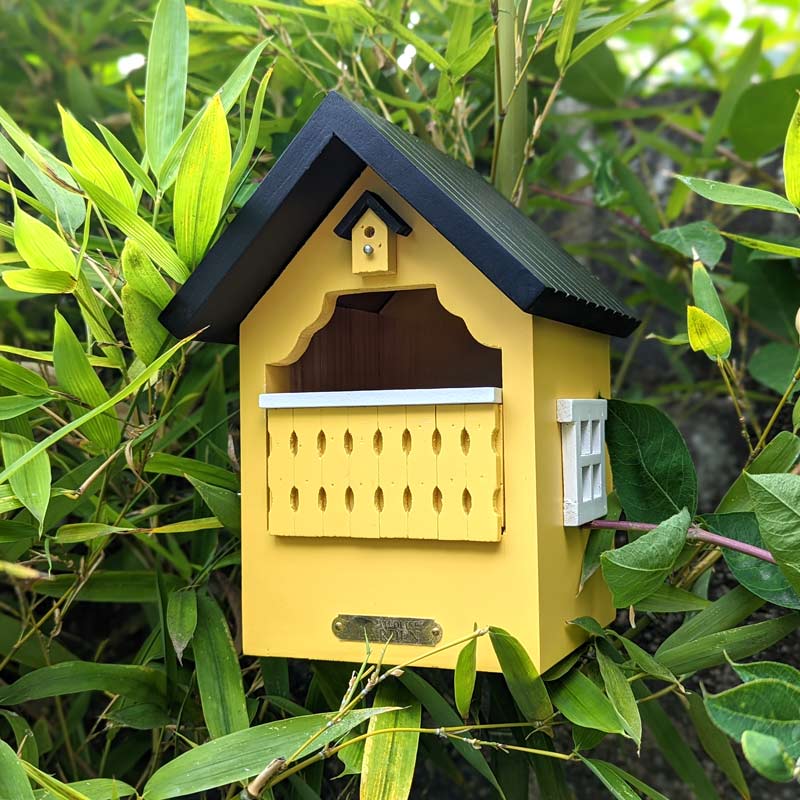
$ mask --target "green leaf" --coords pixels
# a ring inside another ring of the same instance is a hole
[[[619,665],[605,652],[601,641],[596,648],[596,656],[608,698],[623,724],[626,734],[636,742],[637,748],[641,748],[642,725],[637,703],[630,684]]]
[[[786,197],[792,205],[796,207],[800,206],[800,101],[798,101],[791,119],[786,135],[783,158],[783,165]]]
[[[791,345],[781,342],[769,342],[758,349],[751,357],[748,362],[748,371],[753,378],[780,396],[788,389],[797,368],[800,351],[796,345]],[[792,395],[799,389],[796,385],[792,393]]]
[[[685,508],[694,516],[697,504],[697,476],[687,447],[681,435],[666,415],[655,407],[612,399],[608,401],[607,444],[618,497],[628,519],[651,523],[659,523]]]
[[[84,584],[76,599],[76,601],[106,603],[131,603],[140,604],[157,602],[158,598],[153,591],[153,573],[149,571],[123,570],[108,570],[93,573]],[[55,576],[50,580],[37,583],[34,589],[38,594],[51,597],[61,597],[74,587],[75,578],[72,573]],[[165,575],[164,579],[168,586],[176,588],[180,587],[180,579],[173,575]]]
[[[15,270],[7,270],[2,273],[3,282],[11,289],[19,292],[33,294],[68,294],[73,292],[77,284],[76,279],[66,272],[56,272],[33,269],[17,269]]]
[[[109,395],[89,362],[85,352],[71,328],[61,314],[56,309],[53,348],[53,361],[57,379],[60,385],[66,392],[80,400],[91,409],[95,408],[109,401]],[[104,413],[89,420],[79,429],[102,450],[107,452],[113,450],[119,444],[121,432],[118,420],[111,413]],[[81,407],[69,404],[74,417],[81,413]]]
[[[746,759],[757,772],[769,780],[776,782],[791,782],[795,776],[795,762],[789,755],[780,740],[773,736],[767,735],[755,730],[746,730],[741,737],[741,746]]]
[[[667,584],[662,584],[650,595],[635,603],[637,611],[671,613],[703,610],[711,602],[698,596],[692,592]]]
[[[468,717],[476,680],[476,669],[477,637],[467,642],[459,653],[454,674],[454,697],[457,710],[465,721]]]
[[[0,739],[0,798],[7,800],[34,800],[34,795],[25,772],[16,754],[8,744]]]
[[[620,635],[616,635],[617,640],[621,643],[628,656],[638,669],[646,674],[664,682],[678,684],[677,679],[672,672],[659,663],[653,656],[643,649],[632,640]]]
[[[724,231],[720,234],[728,239],[753,250],[769,253],[779,256],[789,258],[800,258],[800,247],[739,234],[735,234]],[[752,253],[751,258],[756,255]]]
[[[421,726],[421,706],[399,682],[394,682],[381,685],[375,696],[374,707],[398,707],[371,718],[369,722],[368,732],[373,735],[365,741],[362,765],[360,796],[361,800],[405,800],[409,796],[415,767],[419,736],[419,732],[378,734],[379,731],[395,728],[412,728]]]
[[[494,44],[496,33],[496,26],[492,24],[486,27],[475,36],[467,50],[451,61],[450,77],[454,81],[458,81],[467,76],[487,55]]]
[[[231,154],[230,141],[225,113],[219,95],[215,95],[206,108],[188,144],[179,168],[176,180],[173,209],[173,217],[177,250],[179,255],[191,269],[201,261],[211,241],[219,220],[231,167]]]
[[[40,397],[51,393],[49,386],[41,375],[5,358],[0,355],[0,386],[27,397]]]
[[[688,698],[688,711],[699,740],[703,748],[708,755],[726,776],[732,785],[744,799],[749,800],[750,792],[735,753],[728,740],[712,722],[708,715],[702,697],[695,693],[689,693]]]
[[[179,662],[182,660],[182,656],[193,636],[197,626],[198,615],[197,608],[197,597],[194,589],[183,589],[169,593],[166,617],[168,631]]]
[[[705,700],[706,708],[713,722],[732,738],[740,741],[745,731],[752,730],[778,739],[793,759],[800,758],[800,687],[775,679],[763,679],[746,683],[715,695],[708,695]]]
[[[14,474],[9,481],[13,493],[25,506],[39,522],[39,535],[43,533],[45,516],[50,500],[51,470],[48,454],[43,451],[26,463],[24,467]],[[3,461],[6,468],[34,450],[34,442],[18,434],[10,433],[0,433],[0,444],[2,448]]]
[[[168,337],[168,332],[159,321],[161,309],[147,297],[127,284],[122,287],[121,296],[125,330],[132,348],[141,361],[146,365],[151,363],[156,359]]]
[[[724,663],[727,658],[735,659],[744,658],[757,653],[771,646],[796,630],[800,625],[800,614],[796,612],[762,622],[700,636],[692,641],[667,648],[663,646],[656,652],[656,657],[659,662],[676,674],[687,674]]]
[[[781,571],[796,592],[800,591],[800,475],[747,475],[748,489],[753,501],[761,535],[767,547],[775,558]]]
[[[698,259],[694,259],[692,267],[692,288],[695,305],[702,309],[705,313],[713,317],[731,335],[727,317],[713,281],[703,263]],[[691,328],[689,334],[691,343]]]
[[[373,708],[352,710],[343,720],[330,725],[337,714],[330,713],[294,717],[260,725],[219,738],[191,749],[157,769],[144,787],[143,800],[168,800],[247,780],[257,775],[275,758],[286,757],[298,749],[312,737],[321,731],[311,746],[306,748],[300,756],[306,756],[343,737],[351,730],[376,715],[384,713],[387,709]]]
[[[595,759],[589,759],[577,754],[580,759],[593,773],[617,800],[640,800],[640,795],[631,787],[635,787],[653,800],[669,800],[665,796],[645,784],[630,774],[610,763]]]
[[[107,217],[109,221],[127,236],[136,241],[153,261],[160,266],[165,273],[178,283],[184,283],[190,275],[186,265],[157,231],[143,219],[101,188],[84,179],[82,183],[83,188],[101,212]]]
[[[729,662],[741,681],[746,682],[754,680],[771,678],[780,680],[800,686],[800,670],[783,663],[768,661],[739,663]]]
[[[241,534],[241,500],[238,493],[213,485],[187,474],[185,476],[195,488],[202,499],[222,525],[235,534]]]
[[[797,101],[797,92],[800,88],[800,75],[790,75],[786,77],[762,81],[748,87],[741,95],[735,107],[729,126],[729,134],[736,152],[743,158],[749,161],[755,161],[783,144]]]
[[[136,665],[103,664],[79,661],[67,661],[56,665],[44,667],[26,674],[10,685],[0,688],[0,705],[15,705],[37,700],[88,691],[100,691],[144,702],[164,704],[164,685],[163,674],[154,669]]]
[[[83,794],[90,800],[117,800],[137,794],[135,789],[124,782],[114,779],[90,779],[67,784],[69,789]],[[63,800],[57,795],[46,790],[43,794],[37,795],[36,800]]]
[[[573,40],[583,0],[565,0],[562,9],[563,15],[556,44],[554,58],[557,69],[563,73],[567,66],[572,49]]]
[[[705,353],[710,360],[715,361],[721,358],[727,358],[730,354],[732,342],[729,330],[712,316],[700,308],[690,305],[687,309],[687,326],[689,342],[691,349],[696,352],[701,351]]]
[[[6,720],[14,735],[18,753],[23,760],[30,762],[34,765],[38,763],[39,754],[37,742],[33,732],[25,719],[20,715],[4,709],[0,709],[0,717]],[[0,756],[0,764],[3,760]]]
[[[552,705],[544,684],[528,654],[517,639],[503,629],[492,627],[489,630],[490,639],[501,668],[504,678],[513,698],[524,718],[530,722],[540,722],[549,718],[553,712]]]
[[[132,239],[126,239],[121,256],[121,263],[125,282],[140,294],[147,298],[161,310],[170,302],[174,294],[165,280],[155,267],[150,259],[141,247]]]
[[[789,471],[795,464],[800,456],[800,437],[786,431],[780,431],[766,446],[762,451],[747,468],[747,473],[742,473],[730,487],[717,508],[717,513],[725,513],[749,511],[753,511],[753,506],[748,489],[747,477],[759,474],[784,473]]]
[[[223,468],[201,462],[187,457],[177,456],[165,453],[155,453],[146,463],[144,469],[145,473],[168,475],[193,479],[235,492],[240,491],[237,477],[229,471]]]
[[[701,157],[708,158],[713,154],[716,146],[720,141],[727,130],[737,101],[750,82],[759,64],[763,39],[763,28],[759,26],[743,49],[732,69],[724,90],[721,94],[717,106],[711,119],[701,149]]]
[[[124,145],[110,130],[98,122],[95,122],[103,137],[109,149],[122,167],[151,197],[155,198],[157,191],[156,187],[149,176]]]
[[[573,670],[566,678],[551,685],[551,692],[553,704],[570,722],[583,727],[611,733],[623,734],[625,730],[621,720],[610,701],[595,683],[578,670]]]
[[[731,184],[727,184],[712,180],[676,175],[677,178],[691,190],[710,201],[725,205],[739,206],[790,214],[797,214],[794,206],[784,198],[772,192],[764,190]]]
[[[14,217],[14,245],[29,267],[36,270],[48,270],[56,272],[64,272],[73,277],[77,276],[77,262],[65,240],[50,227],[28,214],[17,206]]]
[[[712,268],[718,263],[725,250],[725,241],[715,225],[709,222],[704,220],[673,228],[661,230],[652,237],[653,241],[668,247],[687,258],[692,258],[695,251],[703,263]]]
[[[601,560],[603,577],[611,590],[616,607],[625,608],[638,602],[656,590],[670,573],[683,548],[691,518],[687,510],[683,510],[661,523],[657,528],[620,548],[602,553]]]
[[[793,589],[777,565],[724,547],[723,554],[726,563],[738,582],[755,595],[769,602],[791,609],[800,610],[800,597]],[[756,547],[764,548],[764,544],[755,515],[749,512],[738,512],[721,515],[704,515],[704,524],[710,531]]]
[[[64,108],[58,105],[64,139],[71,163],[78,173],[77,180],[80,185],[80,176],[86,177],[94,184],[100,187],[132,211],[136,210],[137,204],[128,181],[116,160],[95,136],[85,128]]]
[[[160,0],[156,8],[148,49],[145,91],[144,127],[147,156],[154,173],[160,178],[162,165],[183,128],[188,62],[189,29],[183,0]]]
[[[193,650],[196,668],[197,680],[205,722],[211,738],[219,738],[248,728],[249,723],[239,663],[225,616],[216,601],[208,595],[202,594],[197,597],[197,623],[193,641]]]
[[[56,639],[49,643],[49,647],[46,652],[41,648],[40,640],[36,637],[32,637],[15,649],[20,637],[24,632],[22,623],[18,620],[0,613],[0,654],[7,656],[14,650],[12,661],[23,666],[35,668],[47,666],[47,658],[52,663],[58,663],[69,660],[74,660],[75,656],[71,653]]]

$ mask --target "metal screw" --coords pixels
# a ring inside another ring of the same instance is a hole
[[[431,629],[431,633],[432,637],[437,638],[441,636],[441,630],[439,627],[435,627]]]
[[[373,247],[369,244],[365,244],[363,248],[363,252],[368,256],[372,255],[374,251]]]
[[[336,621],[334,624],[334,628],[337,632],[341,632],[343,630],[344,626],[342,621]]]

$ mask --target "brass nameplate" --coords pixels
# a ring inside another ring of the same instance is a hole
[[[335,636],[341,640],[378,643],[387,643],[423,646],[434,646],[442,640],[442,628],[434,619],[378,616],[352,615],[340,614],[333,620],[332,629]]]

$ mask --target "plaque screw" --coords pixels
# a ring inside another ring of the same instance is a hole
[[[334,629],[336,632],[340,632],[343,630],[344,626],[342,621],[337,620],[334,624]]]
[[[439,627],[435,627],[431,629],[431,635],[436,638],[438,638],[441,634],[441,630]]]
[[[363,252],[368,256],[372,255],[374,251],[373,247],[369,244],[365,244],[363,247]]]

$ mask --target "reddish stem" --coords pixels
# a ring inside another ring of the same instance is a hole
[[[770,563],[777,563],[771,553],[767,550],[695,527],[689,527],[687,535],[688,539],[702,542],[736,551]],[[596,520],[589,523],[587,527],[595,529],[630,530],[649,531],[655,529],[658,525],[647,523],[626,521]]]

